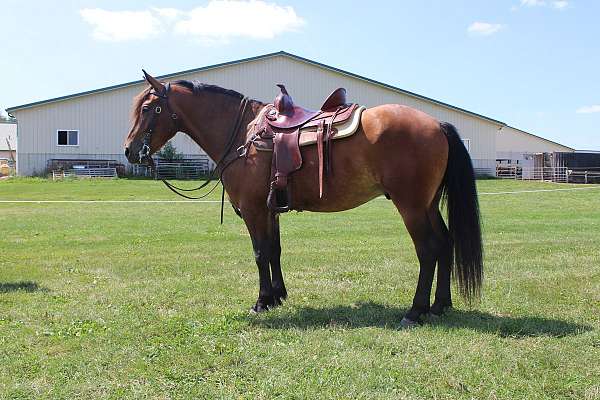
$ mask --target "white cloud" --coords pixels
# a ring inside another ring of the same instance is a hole
[[[499,24],[495,24],[483,22],[474,22],[468,27],[467,31],[472,34],[486,36],[491,35],[497,32],[503,28],[503,25]]]
[[[552,5],[555,9],[562,10],[568,7],[569,6],[569,2],[565,0],[562,0],[558,1],[554,1],[553,0]]]
[[[161,23],[159,19],[149,11],[109,11],[97,8],[95,9],[84,9],[80,10],[80,15],[88,24],[92,25],[93,29],[92,35],[95,39],[103,41],[121,41],[146,39],[156,35],[161,32]]]
[[[523,7],[536,7],[540,6],[542,7],[546,6],[550,6],[555,9],[561,10],[566,9],[569,5],[569,0],[556,0],[552,1],[540,0],[521,0],[519,4]],[[511,10],[516,10],[516,7],[512,6]]]
[[[576,110],[576,113],[583,114],[596,113],[600,113],[600,105],[592,105],[590,106],[585,106],[580,108]]]
[[[304,20],[297,15],[292,7],[284,7],[258,0],[247,1],[227,0],[212,0],[207,6],[194,8],[181,20],[176,23],[175,32],[179,34],[188,34],[203,40],[210,40],[225,41],[234,37],[247,37],[257,39],[270,39],[283,32],[297,30],[305,24]]]
[[[98,40],[117,41],[147,39],[161,32],[168,31],[180,35],[194,37],[205,43],[226,42],[232,38],[241,37],[256,39],[270,39],[284,32],[296,31],[305,25],[305,21],[297,15],[292,6],[282,6],[260,0],[212,0],[205,6],[200,6],[188,11],[171,8],[152,8],[140,11],[110,11],[99,9],[84,9],[80,11],[82,18],[93,27],[92,36]]]
[[[521,0],[521,5],[524,6],[532,7],[537,6],[544,6],[546,5],[546,1],[542,0]]]
[[[183,12],[177,9],[173,8],[159,8],[153,7],[152,10],[154,12],[160,17],[166,20],[170,21],[175,20],[183,14]]]

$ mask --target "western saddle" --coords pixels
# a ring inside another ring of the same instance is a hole
[[[299,141],[301,129],[310,128],[316,129],[319,170],[319,196],[323,197],[323,181],[324,167],[328,175],[332,174],[331,161],[332,138],[337,131],[334,126],[345,122],[351,118],[358,105],[347,103],[345,88],[339,88],[333,91],[326,99],[318,112],[309,110],[295,104],[283,84],[277,84],[281,91],[272,104],[267,105],[255,124],[255,128],[247,145],[258,142],[272,149],[273,153],[272,160],[270,189],[267,201],[267,205],[273,212],[282,213],[293,209],[291,190],[288,182],[291,174],[301,168],[302,160]]]

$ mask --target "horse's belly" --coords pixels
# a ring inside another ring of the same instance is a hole
[[[347,153],[343,151],[344,147],[341,140],[333,146],[333,160],[331,173],[323,172],[323,192],[321,197],[319,193],[319,173],[318,160],[314,151],[308,151],[303,154],[303,167],[291,176],[292,196],[292,208],[299,210],[326,212],[333,212],[347,210],[357,207],[382,194],[382,190],[375,177],[357,152]]]
[[[329,198],[325,196],[321,199],[298,199],[298,202],[293,202],[293,208],[298,211],[327,212],[336,212],[348,210],[355,208],[379,196],[382,193],[378,191],[374,193],[364,193],[361,195],[348,196],[344,198]]]

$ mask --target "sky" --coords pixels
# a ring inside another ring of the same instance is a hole
[[[60,0],[54,1],[0,0],[0,36],[3,40],[0,52],[0,109],[140,79],[142,66],[155,76],[283,50],[290,53],[411,91],[502,121],[512,126],[578,149],[600,150],[600,0],[507,0],[335,1],[295,1],[171,0],[167,2],[119,0]]]

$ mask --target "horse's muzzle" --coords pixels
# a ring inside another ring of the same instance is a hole
[[[127,159],[129,163],[134,164],[140,163],[142,160],[141,156],[142,152],[142,151],[141,147],[139,151],[135,151],[135,149],[131,148],[133,147],[129,145],[124,148],[124,154]]]

